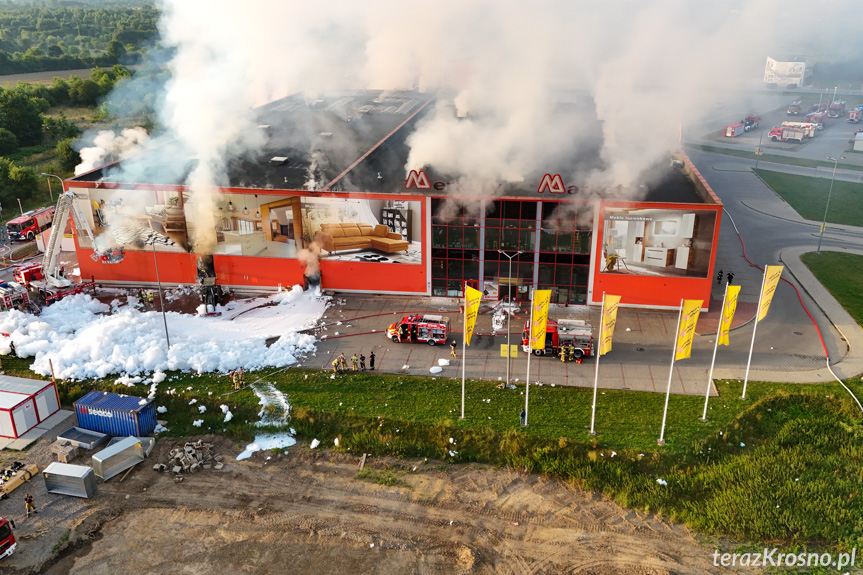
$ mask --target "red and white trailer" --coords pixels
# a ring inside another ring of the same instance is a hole
[[[0,375],[0,437],[17,439],[50,417],[60,409],[59,398],[54,382],[29,379]]]
[[[746,127],[744,123],[736,123],[728,125],[724,128],[724,137],[736,137],[743,134],[747,131]]]

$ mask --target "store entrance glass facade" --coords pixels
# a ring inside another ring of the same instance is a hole
[[[479,285],[486,299],[501,299],[511,297],[518,301],[528,301],[531,286],[552,291],[552,304],[586,304],[591,244],[593,206],[584,202],[535,201],[512,199],[465,201],[448,198],[432,198],[432,296],[462,297],[464,282],[480,279]]]

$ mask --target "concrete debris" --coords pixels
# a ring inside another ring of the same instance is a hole
[[[172,449],[169,453],[169,458],[166,464],[157,464],[153,466],[154,471],[161,472],[169,471],[175,475],[175,481],[182,481],[184,473],[194,473],[202,469],[219,469],[223,467],[221,455],[212,454],[213,444],[199,440],[194,442],[187,442],[184,446]]]

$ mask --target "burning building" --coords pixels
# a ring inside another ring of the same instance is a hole
[[[476,178],[454,177],[428,164],[411,166],[418,143],[409,141],[418,124],[441,108],[440,99],[415,91],[353,91],[326,94],[311,100],[300,95],[281,99],[255,110],[257,148],[226,166],[225,183],[203,193],[187,183],[202,160],[194,158],[157,159],[147,171],[124,170],[124,160],[83,173],[66,181],[102,245],[125,248],[126,260],[114,266],[98,266],[88,257],[93,248],[84,237],[75,238],[82,274],[103,283],[138,285],[156,280],[156,263],[163,283],[195,284],[199,258],[205,256],[215,282],[229,288],[270,290],[291,282],[333,291],[461,297],[466,284],[480,289],[487,298],[528,299],[532,287],[552,290],[552,302],[560,304],[597,304],[605,292],[623,295],[622,305],[677,307],[682,297],[709,300],[722,205],[684,154],[678,152],[625,188],[609,188],[578,177],[602,161],[596,151],[584,150],[570,157],[552,157],[538,171],[519,171],[501,181],[480,173]],[[565,115],[575,103],[562,103],[560,112]],[[171,154],[157,149],[147,152],[167,158]],[[473,121],[460,116],[453,111],[454,122]],[[105,218],[104,226],[96,216],[97,207]]]

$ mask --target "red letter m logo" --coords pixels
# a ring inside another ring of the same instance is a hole
[[[547,190],[551,193],[563,194],[567,192],[559,174],[552,176],[549,174],[545,174],[542,179],[537,189],[538,193],[542,193]]]
[[[429,180],[424,170],[417,171],[411,170],[406,180],[405,187],[407,189],[414,187],[418,189],[429,189],[431,188]]]

